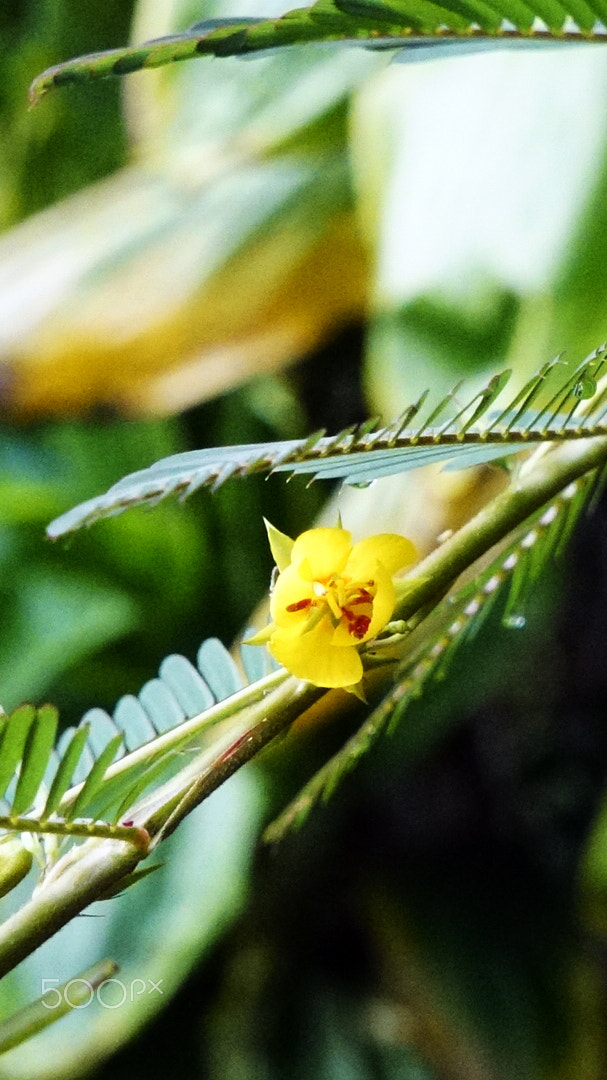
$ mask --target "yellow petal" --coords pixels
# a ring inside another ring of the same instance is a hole
[[[316,599],[311,581],[304,580],[300,575],[296,566],[290,565],[278,577],[270,598],[270,611],[272,619],[279,626],[299,632],[310,615],[311,607],[307,606],[297,610],[288,611],[288,607],[293,607],[303,601]]]
[[[396,600],[394,584],[390,575],[384,568],[382,563],[378,563],[375,568],[374,575],[377,590],[373,603],[373,612],[371,622],[367,632],[359,643],[363,643],[377,636],[389,621],[393,613]]]
[[[375,561],[380,562],[391,577],[406,566],[412,565],[417,560],[417,552],[413,543],[408,539],[397,534],[386,533],[368,537],[354,545],[347,566],[347,573],[357,580],[363,580],[371,576],[367,570]]]
[[[314,629],[304,634],[297,636],[279,629],[273,635],[269,648],[275,659],[297,677],[319,686],[328,688],[349,687],[359,682],[363,675],[362,663],[356,648],[338,648],[332,645],[333,627],[330,619],[324,618]]]
[[[268,537],[270,547],[274,560],[279,571],[283,571],[291,563],[291,555],[294,542],[290,537],[282,533],[271,524],[268,520],[264,518],[264,522]]]
[[[291,558],[293,566],[301,566],[301,572],[312,580],[325,581],[334,574],[339,574],[347,563],[352,547],[351,535],[347,530],[326,527],[309,530],[300,535],[294,542]]]
[[[342,619],[337,627],[334,628],[333,634],[331,640],[332,647],[345,648],[359,645],[359,641],[356,641],[351,634],[346,620]]]

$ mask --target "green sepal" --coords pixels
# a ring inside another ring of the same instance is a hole
[[[137,869],[120,880],[109,889],[98,897],[99,900],[108,900],[116,897],[120,895],[128,888],[157,870],[164,866],[163,861],[149,866]]]
[[[270,548],[275,562],[280,572],[284,571],[291,561],[291,554],[294,542],[293,539],[282,533],[271,524],[268,520],[264,518],[264,522],[268,537]]]
[[[243,640],[243,644],[250,645],[266,645],[270,639],[276,628],[275,627],[274,623],[269,623],[268,625],[254,635]]]
[[[349,686],[345,686],[341,688],[346,692],[354,696],[364,704],[368,704],[368,702],[363,689],[363,682],[362,680],[357,683]]]

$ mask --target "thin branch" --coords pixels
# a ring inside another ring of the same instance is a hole
[[[115,974],[119,970],[118,965],[107,958],[58,987],[52,987],[41,997],[18,1011],[0,1024],[0,1054],[3,1054],[31,1038],[76,1008],[82,1007],[90,1001],[94,992]]]
[[[543,454],[537,453],[525,463],[508,488],[489,503],[473,518],[411,570],[405,579],[408,587],[395,612],[393,617],[407,620],[421,607],[447,588],[472,564],[553,497],[582,475],[603,466],[607,460],[607,438],[603,437],[572,444],[563,444]]]
[[[56,866],[57,876],[43,883],[28,902],[0,926],[0,978],[4,976],[74,917],[133,871],[143,855],[134,845],[122,841],[93,839],[70,851]]]

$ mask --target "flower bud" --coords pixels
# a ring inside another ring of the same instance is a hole
[[[28,873],[32,864],[32,853],[22,843],[19,837],[15,835],[7,835],[0,839],[0,898],[9,893]]]

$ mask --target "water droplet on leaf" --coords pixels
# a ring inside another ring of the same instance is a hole
[[[573,389],[573,393],[575,397],[581,400],[586,400],[590,398],[595,394],[597,387],[596,381],[591,375],[586,375],[579,380],[575,385]]]
[[[511,629],[520,629],[526,627],[526,618],[521,615],[512,615],[506,617],[503,622],[504,626]]]

